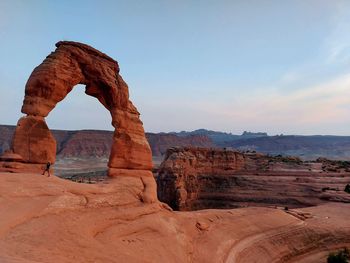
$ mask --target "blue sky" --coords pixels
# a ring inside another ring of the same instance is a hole
[[[295,0],[291,1],[228,1],[220,0],[184,1],[180,0],[138,1],[134,0],[116,1],[36,1],[0,0],[0,93],[0,124],[15,124],[21,115],[20,109],[24,94],[24,86],[32,70],[55,48],[54,44],[60,40],[69,40],[83,42],[96,48],[118,60],[121,68],[121,74],[129,86],[131,99],[141,113],[141,118],[147,131],[176,131],[203,128],[239,133],[245,130],[256,131],[265,131],[271,134],[325,134],[350,135],[350,1]],[[84,88],[77,86],[47,117],[48,127],[59,129],[112,129],[109,114],[97,100],[84,94]]]

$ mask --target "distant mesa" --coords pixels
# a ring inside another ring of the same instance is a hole
[[[219,147],[229,149],[237,149],[241,151],[255,151],[272,155],[297,156],[305,160],[315,160],[320,157],[335,160],[346,160],[350,161],[350,136],[320,136],[316,135],[306,136],[287,135],[281,136],[254,136],[252,137],[202,129],[202,135],[196,131],[161,133],[146,133],[146,137],[150,145],[153,157],[160,160],[165,154],[167,149],[176,146],[215,147]],[[56,152],[56,159],[69,158],[108,158],[110,154],[113,140],[113,131],[91,130],[76,130],[72,131],[64,130],[50,130],[55,138],[57,147]],[[0,124],[0,155],[5,151],[10,149],[11,142],[16,126]]]
[[[129,93],[127,85],[119,74],[119,66],[117,62],[105,54],[87,45],[81,43],[68,41],[61,41],[56,44],[56,50],[47,56],[45,60],[34,69],[25,86],[25,95],[21,112],[27,115],[19,119],[13,138],[10,151],[13,157],[7,153],[7,157],[3,155],[2,160],[7,160],[2,164],[2,168],[13,172],[26,170],[39,171],[44,163],[50,162],[54,164],[56,157],[56,142],[46,123],[45,118],[55,107],[57,103],[63,100],[66,96],[76,85],[81,84],[86,86],[85,93],[98,99],[103,106],[110,112],[112,119],[112,124],[115,129],[113,137],[113,142],[108,165],[109,169],[108,173],[110,177],[121,176],[130,176],[142,179],[143,183],[148,182],[153,185],[147,188],[153,191],[146,199],[152,200],[156,199],[155,183],[152,174],[152,156],[150,147],[146,139],[142,123],[139,117],[139,112],[129,99]],[[21,157],[23,162],[18,162]]]

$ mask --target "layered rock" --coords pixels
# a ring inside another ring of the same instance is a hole
[[[121,175],[134,176],[138,178],[147,177],[151,179],[144,179],[143,182],[152,181],[152,157],[150,148],[146,139],[139,112],[129,99],[129,93],[127,85],[119,74],[119,65],[114,59],[87,45],[75,42],[62,41],[56,44],[56,50],[49,55],[39,66],[35,68],[28,80],[25,89],[25,97],[23,103],[22,110],[27,116],[20,119],[16,129],[11,148],[14,153],[22,156],[25,163],[40,164],[48,162],[55,162],[56,148],[55,142],[45,122],[45,118],[55,107],[57,103],[64,99],[69,92],[78,84],[86,85],[85,93],[98,99],[111,114],[112,124],[115,129],[109,163],[109,176],[113,177]],[[155,181],[153,186],[148,188],[155,190]],[[152,199],[157,199],[154,191]]]
[[[257,262],[261,263],[280,262],[326,262],[327,253],[343,247],[350,247],[350,204],[331,203],[323,206],[293,210],[289,210],[258,207],[224,210],[205,210],[193,212],[172,212],[157,203],[149,204],[141,203],[137,195],[143,188],[142,184],[131,177],[119,177],[119,184],[79,184],[52,176],[48,178],[31,174],[13,174],[0,172],[0,262],[29,263],[60,262],[64,263],[77,262],[128,262],[132,263],[147,262],[219,263],[224,262],[246,263]]]
[[[157,180],[158,188],[158,195],[160,199],[168,204],[175,209],[184,210],[190,210],[199,208],[195,203],[201,198],[200,196],[203,191],[203,187],[210,191],[216,190],[220,187],[224,187],[225,182],[221,180],[216,182],[214,180],[203,182],[202,175],[210,175],[212,176],[226,174],[241,170],[244,168],[246,162],[243,154],[236,151],[232,151],[210,148],[185,147],[183,148],[172,148],[167,151],[165,158],[159,169]]]
[[[50,130],[56,140],[57,148],[57,158],[64,158],[68,157],[81,158],[108,157],[110,153],[113,140],[113,131],[97,130]],[[174,134],[154,133],[146,133],[146,138],[150,145],[153,156],[158,157],[165,155],[167,149],[173,147],[184,146],[213,147],[213,142],[209,137],[202,135],[197,135],[179,136]],[[8,125],[0,125],[0,154],[10,148],[11,142],[16,126]]]
[[[95,158],[108,157],[111,150],[111,146],[113,141],[113,132],[105,131],[85,130],[81,131],[67,132],[63,139],[60,140],[61,143],[57,149],[57,154],[59,158]],[[53,134],[58,142],[58,131]]]
[[[159,199],[167,203],[176,210],[192,210],[212,208],[233,208],[249,206],[261,206],[302,207],[316,205],[331,201],[350,202],[350,195],[344,192],[345,185],[350,182],[350,171],[344,166],[344,162],[335,162],[330,166],[320,162],[303,162],[297,157],[270,156],[257,153],[242,153],[234,151],[221,149],[189,148],[177,148],[169,150],[163,162],[160,166],[157,179]]]

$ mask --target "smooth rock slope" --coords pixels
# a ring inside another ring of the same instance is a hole
[[[0,173],[0,262],[8,263],[69,262],[208,262],[267,262],[319,262],[327,256],[328,251],[350,245],[350,205],[333,203],[311,208],[287,211],[267,208],[249,208],[229,210],[205,210],[193,212],[172,212],[160,203],[142,203],[139,196],[143,189],[143,182],[130,177],[119,177],[111,179],[106,183],[93,185],[75,183],[55,177],[46,177],[36,174],[22,174]]]

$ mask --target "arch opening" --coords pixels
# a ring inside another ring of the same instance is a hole
[[[129,99],[128,86],[119,74],[119,66],[117,62],[103,53],[85,44],[67,41],[61,41],[56,44],[56,50],[47,56],[45,60],[33,70],[26,84],[24,101],[21,111],[26,115],[19,120],[12,142],[11,151],[21,158],[24,164],[33,165],[41,165],[49,162],[54,163],[56,159],[56,142],[46,123],[45,119],[56,106],[61,101],[69,94],[76,85],[81,84],[86,86],[85,93],[98,99],[103,106],[110,112],[114,129],[110,155],[108,163],[108,175],[112,177],[119,176],[152,177],[152,154],[144,132],[143,125],[139,117],[139,112]]]
[[[108,110],[95,99],[97,98],[90,96],[86,96],[85,92],[86,86],[78,83],[71,91],[50,113],[46,119],[48,125],[56,141],[56,160],[53,167],[56,176],[77,182],[86,183],[95,183],[107,180],[108,166],[108,161],[113,140],[113,133],[111,123],[111,116]]]
[[[47,123],[50,129],[55,130],[106,130],[113,131],[113,127],[111,124],[111,117],[110,112],[94,97],[85,94],[86,85],[79,84],[74,86],[71,92],[59,103],[55,107],[46,118]]]

